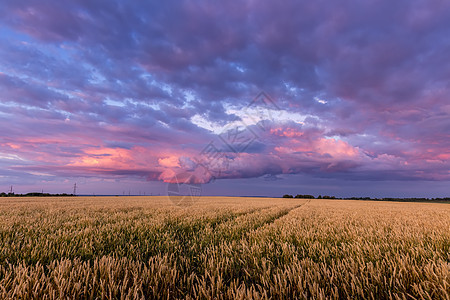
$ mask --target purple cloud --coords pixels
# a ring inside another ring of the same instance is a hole
[[[261,131],[255,122],[248,124],[259,137],[242,153],[224,152],[230,161],[217,177],[224,179],[248,178],[300,173],[315,177],[348,180],[419,180],[450,181],[450,139],[449,66],[446,62],[450,47],[450,5],[444,1],[375,1],[363,2],[288,1],[283,3],[246,1],[216,4],[190,1],[155,3],[104,1],[20,1],[0,3],[0,125],[3,130],[0,140],[0,164],[3,170],[0,179],[6,181],[14,174],[48,174],[62,177],[71,175],[106,178],[135,176],[152,180],[170,181],[171,176],[185,167],[182,162],[194,161],[209,142],[216,141],[223,130],[241,120],[248,123],[244,109],[261,90],[266,91],[276,102],[282,113],[273,120],[265,120],[269,130]],[[199,174],[204,182],[211,181],[211,176]]]

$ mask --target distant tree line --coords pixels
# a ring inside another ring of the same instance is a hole
[[[330,196],[326,195],[324,196],[320,195],[316,198],[312,195],[305,195],[297,194],[294,198],[294,196],[289,194],[285,194],[282,198],[292,198],[313,199],[337,199],[358,200],[381,201],[386,201],[409,202],[450,202],[450,197],[438,198],[379,198],[363,197],[359,197],[339,198],[334,196]]]
[[[304,195],[298,194],[294,197],[294,196],[289,194],[285,194],[284,196],[283,194],[283,198],[295,198],[310,199],[317,199],[312,195]],[[333,196],[323,196],[319,195],[317,198],[318,199],[340,199]]]
[[[284,197],[282,198],[295,198],[310,199],[314,199],[316,198],[312,195],[302,195],[298,194],[294,197],[293,195],[286,194],[282,196]]]
[[[436,198],[381,198],[361,197],[350,197],[352,198],[347,198],[345,199],[356,200],[360,200],[381,201],[388,201],[407,202],[450,202],[450,197]]]
[[[55,194],[45,193],[35,192],[23,194],[8,193],[2,192],[1,194],[0,192],[0,197],[61,197],[76,196],[73,194],[68,194],[64,193],[60,194]]]

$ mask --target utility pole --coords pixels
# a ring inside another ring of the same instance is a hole
[[[77,184],[75,182],[73,189],[73,195],[76,195]]]

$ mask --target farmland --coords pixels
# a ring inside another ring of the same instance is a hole
[[[56,198],[0,198],[0,299],[28,298],[45,299],[68,298],[112,299],[179,298],[214,298],[233,299],[256,298],[357,298],[384,299],[393,298],[450,299],[450,205],[437,203],[408,203],[341,200],[202,197],[190,207],[177,207],[166,197],[60,197]]]

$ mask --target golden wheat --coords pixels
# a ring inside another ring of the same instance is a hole
[[[450,206],[445,204],[405,203],[335,200],[276,199],[202,197],[192,206],[185,208],[176,207],[165,197],[74,197],[68,198],[0,198],[0,299],[51,299],[74,298],[101,299],[193,298],[214,299],[324,298],[414,299],[450,299]]]

